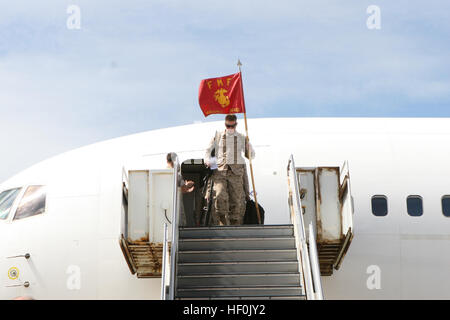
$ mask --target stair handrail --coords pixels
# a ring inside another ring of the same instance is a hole
[[[178,207],[179,199],[179,184],[181,177],[181,167],[179,164],[178,156],[174,158],[176,159],[172,159],[173,163],[174,176],[173,179],[173,198],[172,221],[171,250],[170,268],[169,291],[169,295],[168,300],[175,300],[176,276],[176,269],[178,250],[179,228],[179,205]]]
[[[294,159],[291,153],[288,164],[288,180],[290,184],[291,179],[289,179],[291,172],[294,186],[294,194],[292,198],[292,207],[295,213],[290,215],[291,222],[294,226],[294,231],[297,253],[297,257],[299,264],[299,271],[303,276],[303,284],[306,291],[306,298],[312,300],[317,299],[314,290],[314,281],[311,270],[310,255],[307,244],[301,201],[299,190],[299,184]],[[290,190],[292,193],[292,186],[290,185],[289,184]]]
[[[168,238],[168,227],[167,223],[164,223],[164,232],[163,253],[162,260],[161,281],[161,300],[167,300],[167,293],[168,281],[170,281],[170,272],[168,275],[168,272],[170,269],[169,251]]]
[[[323,300],[323,292],[321,280],[320,267],[316,242],[316,239],[312,222],[310,222],[309,227],[309,249],[312,274],[314,286],[315,296],[315,300]]]

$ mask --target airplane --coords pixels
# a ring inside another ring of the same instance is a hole
[[[450,120],[442,118],[256,118],[248,120],[250,140],[257,154],[253,161],[256,195],[265,212],[264,227],[294,225],[298,266],[306,274],[303,256],[299,258],[299,246],[302,229],[317,239],[317,244],[308,241],[311,260],[309,276],[316,275],[319,261],[321,276],[313,282],[316,288],[320,284],[324,299],[450,299],[450,179]],[[40,162],[0,183],[0,268],[1,276],[0,299],[28,296],[37,299],[161,299],[164,295],[164,277],[173,270],[166,266],[168,237],[164,230],[175,230],[174,204],[179,204],[174,179],[175,171],[166,167],[166,154],[173,151],[178,155],[183,175],[183,165],[196,164],[201,166],[205,150],[215,131],[224,129],[223,121],[212,121],[143,132],[96,143],[69,151]],[[145,259],[152,259],[154,270],[140,270],[135,258],[144,245]],[[311,285],[311,280],[304,275],[301,281],[303,285]],[[335,226],[350,225],[346,233]],[[238,118],[238,131],[243,133],[243,126]],[[290,164],[296,174],[289,175]]]

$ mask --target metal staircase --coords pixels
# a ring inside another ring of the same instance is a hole
[[[295,244],[294,229],[292,225],[272,225],[268,226],[223,226],[203,228],[180,228],[177,269],[177,285],[175,295],[175,299],[305,299],[305,293],[302,286]]]
[[[292,155],[289,160],[288,169],[290,221],[289,225],[222,226],[191,228],[179,226],[180,194],[178,190],[179,168],[178,159],[174,164],[174,174],[173,211],[170,236],[168,225],[164,223],[164,238],[162,256],[161,299],[306,299],[310,300],[323,299],[318,256],[312,223],[308,227],[308,244],[303,218],[298,179]]]

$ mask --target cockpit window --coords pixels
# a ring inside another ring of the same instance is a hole
[[[22,219],[28,217],[36,215],[41,214],[45,211],[46,195],[46,187],[37,185],[38,186],[29,186],[26,191],[21,200],[15,214],[14,220]]]
[[[6,220],[8,216],[12,206],[16,198],[20,191],[20,188],[14,188],[16,189],[12,189],[4,191],[0,194],[0,220]]]

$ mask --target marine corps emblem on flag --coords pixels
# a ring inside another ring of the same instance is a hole
[[[215,92],[214,97],[215,99],[223,108],[228,106],[230,103],[229,97],[226,95],[225,95],[228,91],[222,87]]]
[[[241,77],[241,72],[227,76],[216,78],[205,79],[201,81],[199,89],[199,104],[206,118],[209,114],[220,114],[241,113],[245,112],[243,100]]]

